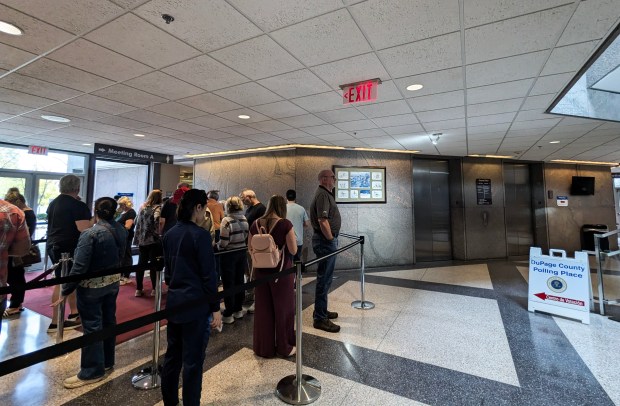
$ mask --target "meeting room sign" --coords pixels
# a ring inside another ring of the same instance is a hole
[[[102,144],[95,144],[94,153],[96,158],[111,159],[128,162],[152,162],[172,164],[173,162],[173,156],[169,155],[129,148]]]

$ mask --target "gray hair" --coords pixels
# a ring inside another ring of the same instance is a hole
[[[59,182],[59,192],[65,194],[76,193],[80,191],[80,178],[74,175],[69,174],[62,177]]]
[[[209,190],[207,194],[207,198],[210,199],[219,200],[219,190]]]

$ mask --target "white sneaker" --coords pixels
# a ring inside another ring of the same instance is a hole
[[[225,324],[231,324],[235,322],[235,320],[233,316],[222,316],[222,322]]]
[[[255,303],[251,303],[253,304],[247,309],[247,312],[251,314],[255,312]]]
[[[243,318],[245,313],[243,311],[240,311],[233,313],[233,318],[236,319],[241,319]]]

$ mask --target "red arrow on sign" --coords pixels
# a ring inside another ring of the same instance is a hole
[[[557,302],[570,304],[580,306],[585,306],[585,302],[583,301],[572,299],[561,297],[550,295],[545,294],[547,293],[543,292],[539,293],[533,295],[543,300],[557,301]]]

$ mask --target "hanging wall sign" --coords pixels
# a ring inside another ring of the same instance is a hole
[[[115,160],[130,162],[146,162],[144,161],[173,164],[173,156],[169,155],[146,151],[130,148],[114,146],[96,143],[94,147],[94,153],[96,158],[112,158]]]
[[[377,100],[377,93],[378,85],[381,84],[381,80],[377,78],[371,80],[339,86],[343,91],[343,104],[351,104],[374,101]]]
[[[28,147],[28,152],[29,154],[42,155],[48,155],[48,148],[46,147],[40,146],[36,146],[32,145]]]
[[[476,183],[477,203],[479,205],[492,205],[492,198],[491,179],[476,179]]]

